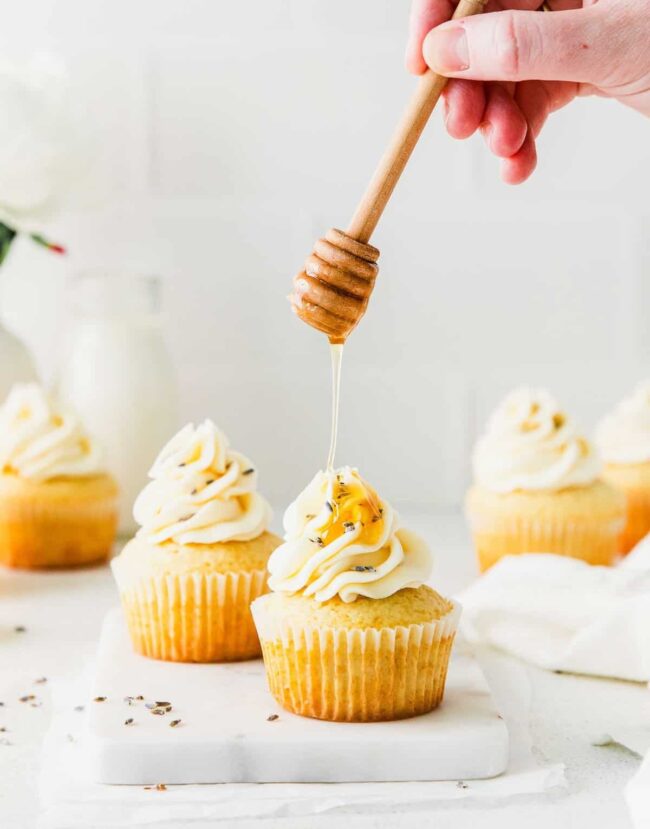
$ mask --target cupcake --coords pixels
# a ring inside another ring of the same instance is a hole
[[[476,445],[473,460],[475,482],[467,495],[466,512],[474,538],[480,568],[483,572],[505,555],[546,552],[574,557],[595,565],[610,565],[617,555],[618,537],[624,523],[625,505],[622,494],[599,478],[600,462],[593,447],[577,430],[573,422],[547,391],[521,388],[508,395],[490,419],[486,432]]]
[[[36,384],[15,385],[0,410],[0,563],[12,567],[33,569],[74,567],[106,560],[110,554],[116,531],[118,490],[114,479],[104,471],[100,449],[83,429],[76,416],[62,409]]]
[[[596,429],[596,442],[604,463],[602,478],[621,490],[625,495],[627,503],[626,523],[620,538],[620,552],[627,554],[650,530],[650,381],[639,385],[632,395],[622,401],[613,413],[603,419]]]
[[[293,713],[325,720],[357,722],[401,719],[425,713],[435,708],[442,700],[450,654],[460,612],[459,607],[423,584],[429,577],[433,560],[425,540],[398,525],[397,515],[353,469],[348,467],[318,474],[284,515],[285,543],[276,549],[269,560],[269,585],[273,592],[256,600],[251,607],[260,638],[271,693],[282,706]]]
[[[248,659],[260,656],[260,646],[250,612],[250,603],[266,590],[268,557],[281,540],[266,530],[272,514],[267,502],[257,491],[257,472],[250,460],[230,448],[227,438],[209,419],[197,427],[189,423],[164,447],[149,473],[151,479],[135,501],[134,516],[141,529],[112,563],[133,645],[138,653],[157,659],[186,662],[222,662]]]

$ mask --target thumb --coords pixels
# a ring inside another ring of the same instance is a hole
[[[545,13],[508,10],[448,22],[430,31],[423,44],[423,55],[428,65],[436,72],[446,76],[482,80],[508,81],[531,80],[557,80],[596,83],[609,71],[611,44],[605,29],[608,15],[598,13],[598,4],[584,9]]]

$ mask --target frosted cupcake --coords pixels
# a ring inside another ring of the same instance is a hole
[[[75,567],[108,559],[114,541],[117,517],[117,487],[112,477],[105,472],[100,451],[96,444],[85,432],[76,416],[60,407],[36,384],[19,384],[14,387],[0,410],[0,563],[11,567],[35,569]]]
[[[623,400],[615,410],[601,421],[596,431],[596,442],[604,462],[602,478],[624,492],[627,502],[627,513],[626,524],[620,538],[620,551],[627,554],[650,530],[650,381],[639,385],[630,397]]]
[[[593,447],[577,430],[573,422],[547,391],[522,388],[509,394],[490,419],[486,432],[477,444],[473,460],[475,483],[468,493],[466,507],[481,570],[486,570],[503,556],[531,552],[545,552],[575,557],[596,565],[610,565],[617,554],[618,536],[624,523],[625,505],[623,495],[599,478],[600,462]]]
[[[249,458],[229,448],[227,437],[209,419],[197,427],[189,423],[164,447],[149,473],[151,480],[135,501],[134,516],[141,529],[112,563],[134,648],[141,654],[163,660],[191,662],[217,662],[249,659],[260,655],[260,646],[250,612],[250,602],[266,591],[268,557],[281,540],[266,530],[272,514],[267,502],[257,491],[257,473]]]
[[[271,556],[269,563],[271,593],[254,602],[252,608],[262,647],[271,693],[286,710],[305,716],[334,721],[376,721],[411,717],[434,709],[442,700],[450,654],[460,609],[424,584],[431,572],[432,558],[427,544],[414,533],[399,527],[397,515],[359,475],[357,470],[346,467],[336,471],[320,472],[284,515],[285,541]]]

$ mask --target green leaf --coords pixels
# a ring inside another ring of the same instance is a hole
[[[16,235],[17,232],[0,221],[0,266],[8,254],[11,245]]]

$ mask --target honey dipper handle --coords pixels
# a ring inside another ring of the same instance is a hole
[[[389,144],[347,229],[347,235],[363,243],[368,242],[427,122],[448,80],[448,79],[429,70],[421,77],[417,88]],[[460,0],[452,19],[470,16],[482,11],[486,0]]]

